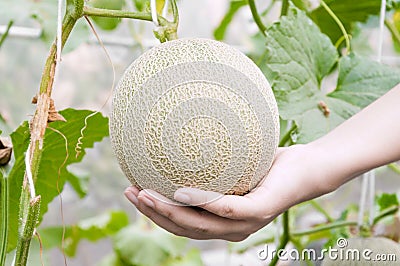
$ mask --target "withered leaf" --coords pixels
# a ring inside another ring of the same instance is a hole
[[[9,147],[5,145],[4,144],[0,138],[0,166],[4,166],[4,165],[8,164],[11,158],[12,152],[12,147]]]

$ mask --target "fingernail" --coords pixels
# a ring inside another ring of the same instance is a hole
[[[150,199],[144,196],[142,196],[141,198],[140,196],[140,201],[141,201],[148,207],[154,209],[155,207],[154,202]]]
[[[191,198],[188,194],[179,192],[175,192],[174,197],[174,199],[180,202],[185,203],[190,203],[191,199]]]

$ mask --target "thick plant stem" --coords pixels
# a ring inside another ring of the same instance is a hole
[[[141,20],[148,21],[152,21],[151,13],[145,12],[135,12],[123,10],[112,10],[92,7],[88,6],[83,6],[83,16],[91,17],[96,16],[114,18],[128,18]],[[170,22],[162,16],[158,16],[158,21],[160,25],[160,29],[157,32],[156,37],[162,42],[169,40],[177,39],[177,30],[179,19],[177,7],[175,1],[171,1],[174,17],[174,21]]]
[[[83,15],[86,16],[98,16],[102,17],[119,18],[127,18],[143,20],[148,21],[152,21],[152,18],[150,13],[146,12],[147,13],[141,12],[134,12],[123,10],[112,10],[97,8],[86,6],[83,9]],[[160,22],[161,23],[165,19],[160,17],[158,18]]]
[[[30,158],[28,167],[30,167],[32,175],[32,179],[34,183],[38,177],[39,167],[43,150],[43,145],[44,137],[47,126],[50,104],[56,65],[56,42],[54,42],[50,49],[50,51],[44,67],[38,95],[37,96],[37,104],[35,114],[31,121],[30,126],[31,139],[26,157]],[[37,224],[40,211],[40,196],[31,199],[30,194],[33,184],[29,184],[27,174],[25,174],[20,200],[20,225],[19,229],[20,231],[16,252],[15,265],[22,266],[26,265],[30,244],[34,230]],[[73,1],[67,1],[67,10],[63,21],[61,42],[63,48],[72,30],[78,19],[82,16],[83,0],[75,0]]]
[[[29,251],[30,242],[34,232],[36,225],[38,221],[40,210],[40,201],[42,197],[38,196],[31,200],[29,204],[29,208],[27,218],[27,222],[21,235],[19,236],[17,246],[15,264],[17,266],[25,266],[27,262]]]
[[[280,251],[284,249],[289,241],[290,240],[290,236],[289,217],[289,210],[288,210],[284,212],[282,217],[283,229],[283,233],[281,237],[279,245],[276,250],[276,252],[274,256],[271,261],[270,266],[275,266],[278,262],[280,254]]]
[[[253,17],[254,21],[258,27],[261,33],[265,36],[266,34],[266,27],[263,23],[258,13],[256,5],[254,0],[248,0],[248,3]]]

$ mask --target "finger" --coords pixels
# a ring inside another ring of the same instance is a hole
[[[128,200],[132,203],[137,207],[138,203],[138,201],[137,197],[140,191],[137,187],[133,186],[131,186],[125,189],[124,194]]]
[[[150,196],[157,192],[151,191],[150,194],[143,191],[139,193],[138,199],[140,204],[141,200],[150,208],[152,208],[156,212],[181,227],[187,230],[194,231],[201,234],[205,234],[214,236],[218,236],[230,234],[249,234],[258,229],[252,221],[234,220],[218,216],[202,209],[195,209],[191,207],[187,207],[179,206],[167,203],[165,200],[159,200],[162,195],[158,195],[156,199]]]
[[[211,236],[210,236],[203,234],[199,234],[193,231],[187,230],[177,225],[173,222],[167,218],[161,215],[151,208],[147,206],[143,199],[142,199],[138,206],[138,210],[159,226],[172,233],[178,236],[182,236],[200,240],[210,239]]]
[[[260,202],[256,203],[253,196],[222,195],[218,193],[210,191],[205,191],[193,188],[182,188],[175,191],[174,198],[179,201],[187,204],[200,207],[219,216],[236,220],[252,220],[259,221],[263,218],[259,212],[260,206],[256,207]]]
[[[208,239],[211,237],[209,236],[194,234],[193,235],[193,231],[188,231],[177,225],[168,219],[163,216],[159,214],[151,208],[146,205],[153,205],[153,203],[148,201],[148,199],[141,199],[141,204],[139,204],[138,198],[140,191],[137,187],[131,186],[126,189],[124,193],[127,198],[136,206],[138,210],[150,219],[159,226],[176,235],[181,236],[189,237],[195,239]],[[162,200],[167,200],[166,198]]]
[[[245,234],[231,234],[219,235],[211,234],[211,235],[203,233],[198,232],[194,230],[188,230],[179,226],[164,216],[160,214],[153,209],[149,207],[145,204],[140,203],[138,207],[139,211],[153,221],[154,223],[168,231],[178,236],[188,237],[188,238],[200,240],[217,239],[223,239],[229,241],[235,242],[242,241],[249,236]],[[179,208],[185,208],[183,207],[176,207]]]

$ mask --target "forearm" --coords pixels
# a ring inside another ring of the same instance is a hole
[[[353,177],[374,168],[400,159],[400,84],[386,94],[323,137],[309,144],[311,149],[316,151],[323,166],[321,171],[327,171],[325,174],[333,186],[339,186]]]

